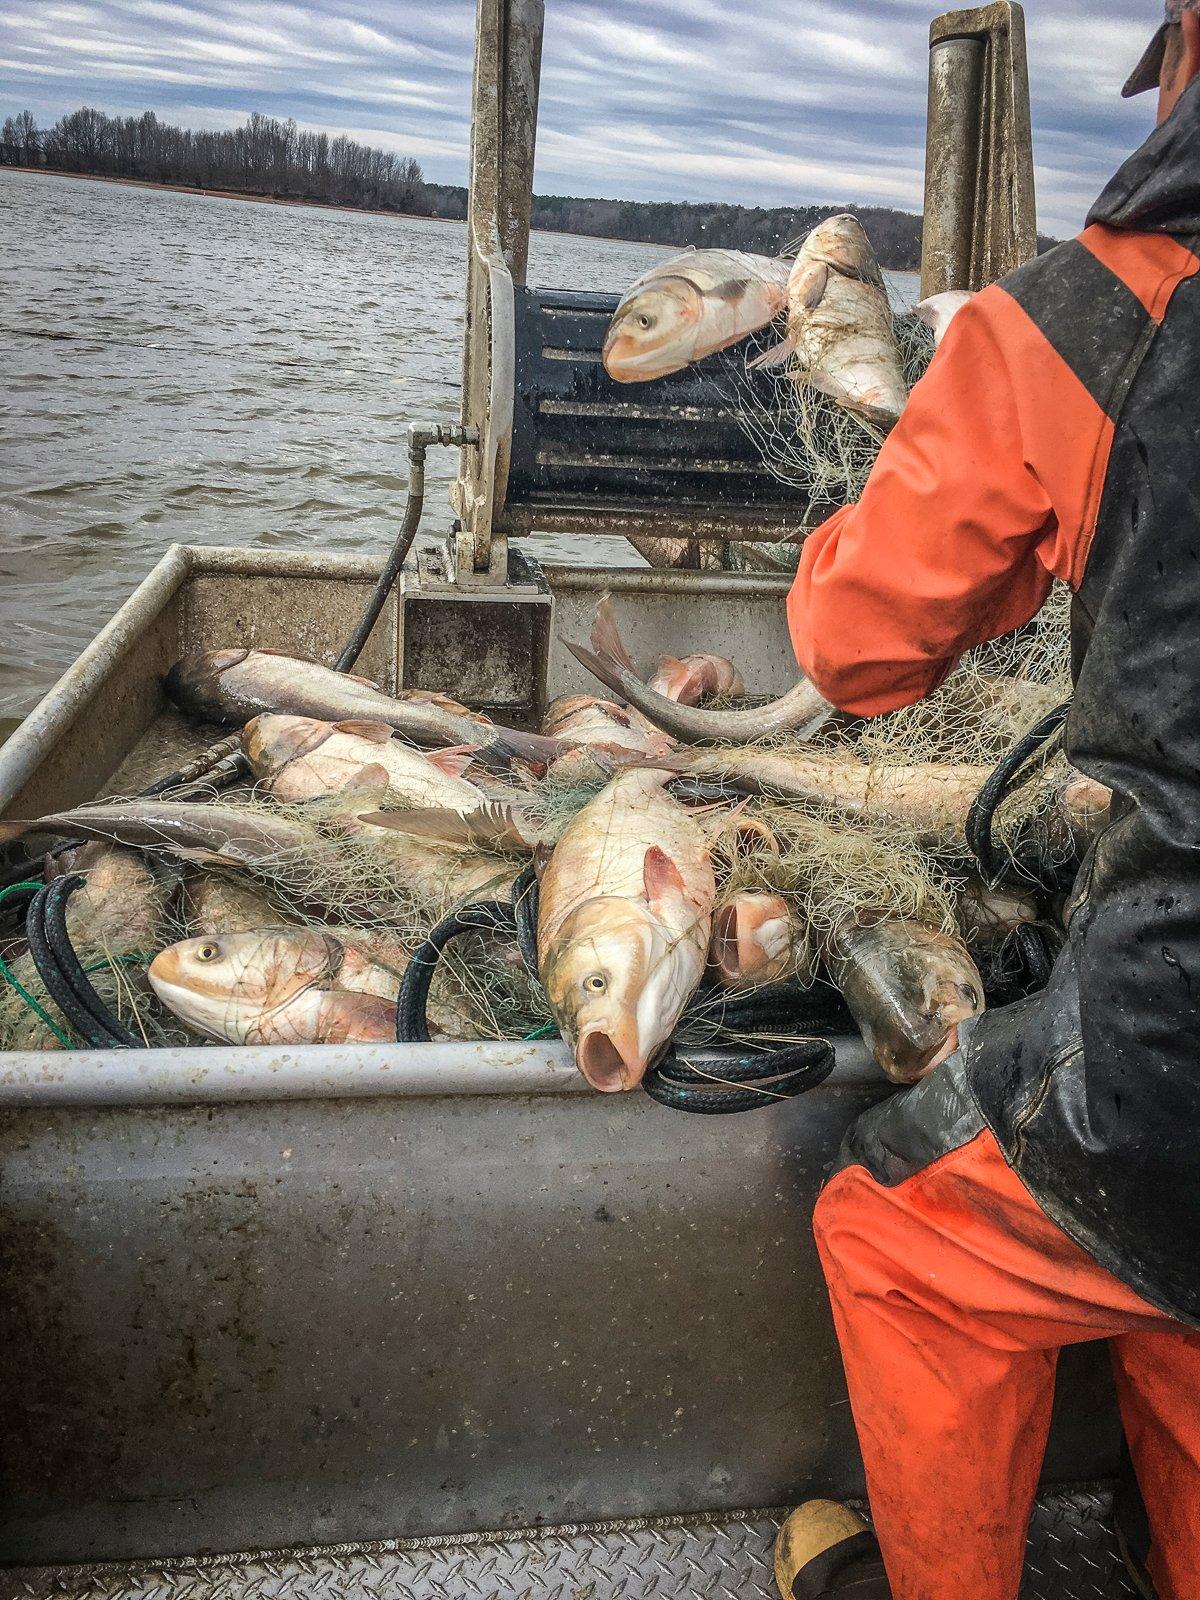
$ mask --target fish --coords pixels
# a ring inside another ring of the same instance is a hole
[[[947,291],[926,298],[913,306],[912,313],[934,332],[935,348],[940,345],[955,316],[974,297],[972,293],[965,291]]]
[[[779,982],[795,973],[797,949],[797,930],[789,904],[782,896],[755,891],[736,891],[720,903],[714,917],[710,951],[710,965],[722,985],[730,988]]]
[[[935,763],[905,766],[871,765],[846,752],[755,748],[751,746],[682,752],[668,761],[670,768],[694,778],[714,780],[746,793],[793,800],[904,826],[932,839],[965,837],[966,818],[974,799],[991,774],[991,768],[965,764]]]
[[[750,362],[752,369],[787,363],[794,378],[827,394],[840,405],[882,429],[893,427],[908,400],[894,324],[894,320],[878,261],[863,226],[850,214],[822,221],[806,238],[790,271],[787,288],[787,331],[784,340]]]
[[[847,922],[834,932],[826,956],[827,966],[877,1063],[892,1082],[908,1085],[918,1082],[958,1047],[960,1023],[984,1010],[983,980],[962,939],[911,919],[885,918]]]
[[[120,965],[122,990],[136,990],[145,984],[134,957],[145,957],[158,947],[179,880],[177,873],[153,869],[138,852],[94,841],[54,861],[48,875],[81,874],[85,881],[66,902],[66,930],[71,947],[87,968],[104,961]],[[40,1019],[23,1007],[15,1028],[5,1027],[2,1049],[51,1049],[61,1047],[54,1034]],[[44,994],[32,957],[27,952],[11,959],[12,974],[28,991]],[[67,1033],[71,1028],[46,996],[44,1004]],[[91,980],[95,985],[102,980],[93,972]]]
[[[681,705],[648,686],[637,674],[620,637],[608,594],[599,602],[589,649],[569,641],[562,641],[574,657],[613,692],[618,693],[660,729],[687,743],[721,740],[748,742],[787,730],[800,739],[810,738],[827,722],[834,709],[807,678],[778,700],[741,710],[719,710]]]
[[[693,654],[681,659],[664,655],[648,684],[650,689],[682,705],[695,705],[704,700],[721,697],[741,697],[745,692],[741,675],[728,659],[714,654]]]
[[[906,765],[864,762],[847,752],[728,747],[714,750],[687,751],[659,758],[660,766],[694,779],[715,781],[745,793],[787,799],[909,829],[926,845],[965,852],[967,820],[974,802],[992,774],[991,766],[964,763],[934,762]],[[1110,790],[1074,772],[1051,800],[1045,821],[1063,824],[1075,846],[1088,843],[1107,814]]]
[[[708,953],[716,888],[706,837],[699,823],[665,791],[661,774],[638,768],[619,774],[569,822],[541,875],[537,938],[539,974],[552,1012],[564,1037],[572,1044],[580,1071],[593,1088],[606,1093],[634,1089],[667,1045],[686,1004],[702,980]]]
[[[330,828],[377,857],[384,858],[394,866],[399,893],[440,914],[457,906],[487,900],[509,900],[519,867],[480,842],[508,826],[510,819],[500,807],[492,829],[487,806],[465,818],[455,811],[390,812],[350,808],[328,819]],[[521,849],[533,849],[522,840]]]
[[[1019,927],[1038,923],[1039,912],[1036,895],[1004,886],[992,887],[974,873],[961,884],[956,912],[964,938],[972,945],[993,944],[1005,940]]]
[[[161,850],[180,859],[240,869],[266,857],[308,850],[315,836],[313,831],[290,819],[231,805],[134,799],[91,803],[31,820],[16,820],[0,823],[0,841],[39,835],[80,838],[120,844],[137,849]]]
[[[632,761],[638,754],[659,755],[675,750],[675,741],[638,713],[596,696],[579,694],[562,696],[550,704],[543,722],[543,733],[561,743],[565,751],[547,766],[547,776],[562,784],[584,786],[608,780],[615,765]]]
[[[185,882],[182,899],[183,923],[191,937],[246,932],[261,928],[286,925],[289,919],[258,886],[218,873],[194,871]]]
[[[607,374],[618,383],[643,382],[669,375],[735,343],[772,322],[784,309],[791,264],[786,260],[721,249],[690,250],[653,267],[632,284],[618,303],[603,344],[602,359]]]
[[[481,807],[487,798],[483,791],[464,779],[478,746],[470,745],[423,753],[397,739],[386,723],[353,720],[334,724],[312,718],[265,713],[253,718],[243,730],[243,749],[254,775],[275,799],[287,805],[356,788],[386,793],[388,799],[420,807],[443,807],[466,813]]]
[[[66,927],[71,944],[78,949],[123,956],[153,949],[180,880],[178,872],[156,870],[137,851],[98,842],[87,843],[66,862],[60,858],[54,865],[82,875],[85,883],[71,896],[66,909]]]
[[[296,929],[253,931],[186,939],[157,954],[149,968],[149,981],[159,999],[189,1027],[207,1037],[232,1044],[296,1044],[395,1041],[398,975],[372,961],[355,947],[324,932]]]
[[[543,764],[561,752],[552,742],[494,724],[486,719],[445,709],[436,697],[393,698],[364,678],[340,673],[317,662],[269,650],[230,649],[194,652],[177,661],[167,674],[163,684],[169,698],[183,711],[206,721],[240,725],[265,712],[303,716],[334,724],[352,721],[382,723],[417,744],[436,747],[473,745],[481,750]]]

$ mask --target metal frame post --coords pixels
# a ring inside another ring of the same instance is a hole
[[[526,281],[545,0],[478,0],[474,67],[470,185],[468,207],[468,267],[461,420],[464,427],[478,428],[479,444],[463,448],[459,476],[452,490],[452,503],[462,526],[454,538],[453,571],[460,580],[482,571],[503,582],[507,564],[506,540],[493,537],[494,508],[503,504],[511,438],[513,390],[513,284]]]
[[[997,0],[989,5],[940,15],[931,26],[926,182],[921,281],[923,296],[959,289],[977,291],[1034,257],[1037,247],[1036,203],[1024,10],[1021,5]]]

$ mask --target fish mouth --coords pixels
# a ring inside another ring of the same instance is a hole
[[[627,1030],[619,1026],[611,1028],[600,1025],[586,1030],[579,1038],[576,1055],[579,1069],[591,1087],[602,1093],[616,1093],[636,1088],[644,1076],[647,1064]]]

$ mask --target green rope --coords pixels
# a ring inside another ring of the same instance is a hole
[[[51,1032],[65,1049],[74,1049],[74,1041],[58,1027],[44,1008],[24,986],[0,955],[0,977],[8,983],[27,1006]],[[27,881],[0,890],[0,903],[10,896],[23,890],[41,889],[41,882]]]
[[[555,1022],[549,1022],[540,1026],[524,1036],[524,1042],[559,1037],[559,1030]]]

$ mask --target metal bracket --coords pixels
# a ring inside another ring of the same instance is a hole
[[[998,0],[982,7],[950,12],[935,20],[931,28],[926,183],[921,279],[923,297],[955,289],[977,291],[1017,268],[1037,253],[1035,186],[1024,12],[1021,5]]]
[[[544,7],[544,0],[478,0],[473,95],[472,144],[468,220],[468,264],[461,420],[464,426],[478,429],[479,445],[463,451],[459,476],[451,491],[451,503],[463,526],[455,537],[450,570],[464,584],[480,573],[489,581],[502,581],[507,568],[506,541],[493,539],[494,508],[503,504],[512,431],[514,341],[513,284],[524,282],[527,265]]]

